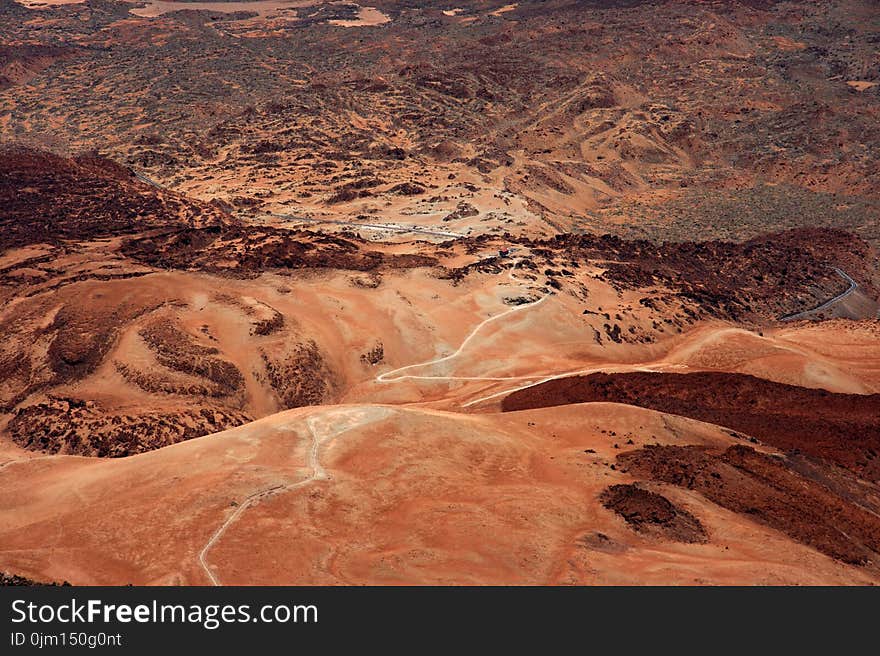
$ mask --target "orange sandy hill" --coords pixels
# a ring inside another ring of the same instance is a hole
[[[869,0],[803,1],[488,0],[444,7],[378,0],[367,9],[344,3],[271,3],[75,2],[57,6],[0,0],[0,308],[0,573],[0,582],[69,581],[74,584],[878,584],[880,544],[876,403],[879,392],[880,88],[875,83],[880,14]]]
[[[359,405],[294,410],[223,433],[128,458],[112,460],[60,457],[8,464],[0,477],[2,566],[34,578],[66,578],[73,583],[231,584],[646,583],[865,583],[879,581],[875,565],[812,541],[747,511],[696,488],[645,481],[638,486],[656,497],[630,493],[631,502],[607,497],[607,490],[636,481],[614,458],[625,450],[653,446],[738,453],[740,440],[715,426],[613,404],[594,404],[496,415],[465,416],[413,408]],[[764,494],[750,503],[787,503],[802,527],[828,492],[816,484],[796,492],[791,486],[772,492],[763,478],[745,478],[730,457],[718,472],[728,494],[755,494],[745,483]],[[828,543],[866,552],[873,544],[852,533]],[[847,504],[847,520],[862,531],[873,530],[863,510]],[[749,476],[762,476],[757,467],[780,467],[755,450]],[[840,515],[826,515],[822,529]],[[701,539],[681,531],[682,522]]]

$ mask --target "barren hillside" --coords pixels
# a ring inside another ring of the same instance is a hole
[[[403,2],[92,0],[52,3],[0,1],[0,583],[143,584],[880,584],[880,438],[877,415],[880,392],[880,57],[880,11],[872,1],[670,0]]]

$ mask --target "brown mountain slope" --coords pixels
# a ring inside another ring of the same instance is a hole
[[[612,402],[629,404],[693,418],[737,430],[782,450],[800,452],[843,466],[865,479],[877,483],[880,478],[880,395],[841,394],[777,383],[750,376],[717,372],[685,374],[651,373],[596,374],[584,377],[561,378],[509,395],[502,403],[502,408],[507,411],[582,402]]]
[[[227,220],[225,214],[218,209],[154,187],[136,178],[131,171],[105,158],[87,155],[67,159],[48,152],[7,145],[0,150],[0,252],[9,248],[39,243],[57,244],[62,240],[86,240],[138,232],[157,227],[214,224]]]

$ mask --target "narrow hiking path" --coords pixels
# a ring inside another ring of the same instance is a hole
[[[319,451],[321,440],[316,431],[314,426],[307,418],[306,422],[311,436],[311,445],[309,450],[308,465],[312,472],[309,477],[301,481],[288,485],[276,485],[256,492],[246,497],[236,509],[234,513],[228,517],[212,535],[199,553],[199,563],[211,581],[214,586],[221,586],[218,576],[212,571],[207,561],[207,556],[209,552],[232,524],[236,522],[247,509],[258,501],[269,496],[285,491],[293,490],[306,485],[314,481],[328,478],[319,460]]]
[[[498,397],[560,378],[612,370],[648,372],[677,366],[667,364],[645,365],[624,365],[617,367],[607,365],[603,366],[572,370],[563,372],[543,373],[519,376],[463,376],[421,375],[404,372],[440,364],[460,357],[474,338],[488,325],[516,313],[536,307],[548,299],[554,293],[550,292],[536,301],[512,308],[486,319],[473,328],[454,352],[448,355],[424,362],[404,366],[378,375],[375,380],[380,383],[392,383],[408,379],[432,381],[446,381],[525,382],[520,385],[473,399],[461,404],[463,409]],[[508,276],[511,281],[517,281],[515,274],[518,266],[524,260],[520,259],[511,269]]]
[[[428,361],[407,365],[378,375],[375,379],[377,383],[391,383],[409,379],[421,380],[480,381],[528,380],[537,376],[506,377],[460,376],[422,375],[402,373],[411,370],[429,367],[458,358],[482,330],[488,325],[499,321],[509,316],[538,306],[554,294],[550,292],[535,301],[519,305],[487,318],[474,327],[453,353]],[[508,280],[517,281],[515,275],[517,268],[525,259],[521,258],[513,266],[508,274]]]
[[[52,455],[47,455],[32,457],[26,457],[15,459],[9,460],[0,464],[0,471],[1,471],[13,465],[23,463],[47,459],[55,458],[58,454],[50,454]]]
[[[455,359],[461,355],[468,345],[478,334],[483,328],[491,323],[498,321],[512,314],[532,308],[544,302],[551,295],[549,294],[534,302],[520,305],[488,318],[476,326],[466,337],[456,351],[446,356],[424,362],[409,365],[378,375],[376,381],[382,383],[396,382],[406,379],[439,380],[509,380],[511,377],[483,377],[427,376],[400,373],[409,370],[428,367]]]
[[[325,412],[313,414],[305,417],[305,423],[311,440],[308,452],[307,465],[312,471],[307,478],[288,485],[278,484],[257,491],[246,497],[235,510],[213,533],[198,554],[198,562],[213,586],[223,585],[220,579],[208,562],[209,553],[231,526],[239,520],[245,511],[261,500],[303,487],[320,480],[327,480],[331,478],[320,461],[320,450],[322,445],[341,434],[359,426],[375,421],[388,415],[391,411],[386,408],[351,407],[353,408],[333,408]]]
[[[465,408],[517,391],[538,385],[555,379],[604,371],[615,368],[611,366],[594,367],[563,372],[543,373],[520,376],[464,376],[420,375],[406,372],[417,369],[434,366],[460,357],[468,346],[487,325],[501,320],[515,313],[534,308],[546,301],[554,293],[550,292],[536,301],[514,307],[484,320],[475,326],[465,338],[457,349],[451,354],[424,362],[403,366],[376,376],[375,380],[379,383],[393,383],[408,379],[434,381],[474,381],[497,382],[527,381],[524,384],[464,402],[460,407]],[[638,371],[649,372],[661,367],[667,368],[671,365],[626,365],[616,368],[629,371]],[[518,266],[524,259],[520,259],[510,270],[508,278],[513,281],[517,280],[515,274]]]

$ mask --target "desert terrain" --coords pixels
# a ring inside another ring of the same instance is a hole
[[[88,0],[75,2],[0,1],[0,583],[98,585],[875,585],[880,577],[880,11],[872,1],[658,0],[403,2]]]

